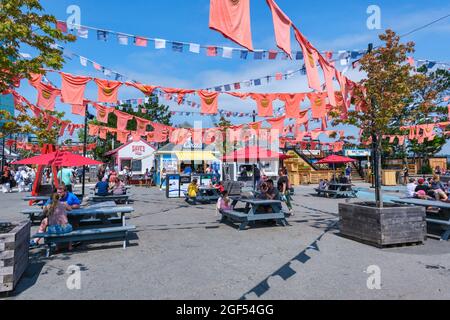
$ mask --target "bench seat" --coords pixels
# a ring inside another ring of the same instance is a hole
[[[47,257],[49,257],[51,253],[51,247],[57,244],[82,241],[90,242],[91,241],[96,242],[117,240],[118,241],[123,241],[123,248],[126,248],[128,232],[136,229],[136,227],[131,225],[129,226],[125,226],[105,228],[95,228],[83,229],[75,230],[70,233],[57,235],[56,234],[40,233],[33,236],[33,238],[40,238],[44,239],[46,245],[48,246],[47,251]]]
[[[128,204],[130,195],[126,194],[128,195],[120,195],[102,196],[91,196],[89,197],[89,201],[94,202],[99,202],[116,201],[114,202],[120,201],[124,201]]]

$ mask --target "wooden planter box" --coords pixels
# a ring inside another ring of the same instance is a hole
[[[396,205],[385,204],[387,207],[380,209],[368,203],[341,203],[339,206],[339,226],[341,234],[354,240],[362,242],[382,248],[386,246],[408,244],[416,244],[423,243],[426,239],[426,215],[425,208],[421,207]]]
[[[31,224],[30,221],[19,223],[10,223],[14,228],[7,233],[0,233],[0,292],[6,292],[13,291],[28,265],[30,234],[30,228]],[[1,227],[6,227],[4,223]]]

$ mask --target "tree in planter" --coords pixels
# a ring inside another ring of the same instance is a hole
[[[408,54],[414,53],[414,43],[400,44],[400,38],[392,30],[388,30],[378,38],[386,43],[371,51],[360,60],[360,71],[366,72],[367,78],[362,80],[355,86],[353,94],[354,103],[358,106],[357,110],[349,111],[347,120],[338,120],[334,122],[354,125],[363,130],[363,141],[371,137],[375,164],[375,190],[377,206],[383,207],[381,192],[381,165],[382,137],[389,133],[393,123],[398,126],[409,125],[409,119],[402,119],[400,116],[406,108],[416,101],[416,93],[424,90],[432,84],[428,76],[422,73],[416,73],[413,67],[408,62]],[[416,104],[415,109],[411,112],[415,115],[415,119],[420,118],[429,113],[429,109],[437,97],[437,91],[429,90]]]
[[[18,80],[25,77],[29,78],[31,73],[43,73],[42,68],[60,69],[64,62],[62,51],[52,47],[57,41],[70,42],[75,41],[76,37],[72,35],[64,35],[61,31],[53,27],[56,23],[56,17],[41,13],[43,9],[38,0],[1,0],[0,6],[0,93],[17,84]],[[36,56],[32,59],[26,60],[20,55],[20,51],[24,46],[33,48],[36,52]]]

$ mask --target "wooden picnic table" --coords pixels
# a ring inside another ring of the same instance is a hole
[[[198,194],[196,198],[196,202],[205,203],[210,203],[218,200],[221,196],[219,191],[217,188],[206,186],[201,186],[200,185]],[[185,193],[185,198],[188,200],[192,199],[188,196],[188,195],[186,191]]]
[[[35,201],[37,202],[44,201],[44,202],[50,199],[50,196],[28,196],[24,198],[23,197],[23,201],[27,201],[25,202],[31,201]]]
[[[116,202],[123,201],[128,204],[129,202],[129,198],[131,194],[124,194],[122,195],[112,195],[104,196],[92,195],[89,197],[89,201],[92,202],[107,202],[112,201]]]
[[[329,195],[333,197],[334,198],[342,197],[349,198],[356,198],[357,196],[357,191],[353,189],[353,185],[352,184],[332,183],[328,186],[328,189],[322,189],[316,188],[315,190],[318,194],[320,196],[323,194],[327,196]]]
[[[394,203],[411,205],[420,206],[428,208],[432,207],[435,208],[439,208],[447,216],[442,219],[438,219],[432,215],[427,210],[427,217],[426,219],[427,223],[437,225],[443,228],[443,233],[440,240],[444,241],[448,241],[450,237],[450,203],[446,203],[439,201],[435,201],[416,199],[410,198],[412,199],[406,199],[392,200]]]
[[[221,210],[222,218],[221,222],[225,222],[229,220],[240,223],[239,230],[245,230],[249,224],[253,224],[258,221],[267,221],[274,220],[283,226],[287,226],[288,224],[284,213],[282,209],[282,202],[278,200],[271,200],[249,199],[238,197],[231,197],[233,210],[227,211]],[[245,204],[245,208],[236,208],[239,202]],[[269,207],[272,212],[266,212]]]
[[[105,223],[106,222],[105,217],[113,217],[119,214],[124,227],[126,223],[125,215],[134,211],[133,207],[126,207],[112,206],[110,207],[90,207],[75,209],[71,211],[67,211],[67,215],[69,219],[74,218],[78,219],[81,218],[88,218],[100,220]],[[33,217],[43,217],[43,209],[37,208],[33,208],[31,209],[26,209],[21,211],[22,214],[29,215],[31,220],[33,221]]]

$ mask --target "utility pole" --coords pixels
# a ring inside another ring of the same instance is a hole
[[[83,151],[83,156],[86,157],[87,153],[87,136],[88,130],[87,132],[88,120],[89,113],[88,110],[88,106],[86,103],[85,109],[85,113],[84,132]],[[83,166],[82,186],[82,198],[84,198],[85,192],[85,182],[86,170],[86,166]]]
[[[2,142],[2,157],[1,164],[2,172],[4,172],[5,160],[5,147],[6,139],[5,135],[3,135]]]

